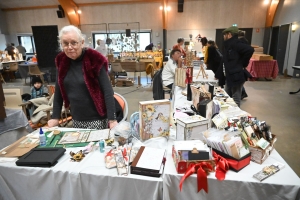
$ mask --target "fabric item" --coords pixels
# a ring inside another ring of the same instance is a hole
[[[175,77],[175,71],[177,67],[177,66],[176,62],[170,58],[164,67],[162,73],[162,77],[163,85],[166,86],[172,84],[170,83],[174,83]]]
[[[222,31],[224,32],[222,32],[223,34],[230,33],[237,34],[239,30],[237,26],[233,26],[229,27]]]
[[[152,86],[153,94],[153,99],[156,100],[164,99],[164,93],[163,89],[162,74],[163,68],[162,68],[154,74],[153,79],[153,88]]]
[[[254,51],[254,48],[249,45],[245,44],[238,40],[237,34],[224,42],[223,59],[225,68],[226,80],[226,84],[230,87],[238,86],[246,81],[243,69],[246,68],[252,55]]]
[[[6,132],[20,128],[28,125],[28,121],[26,116],[22,110],[12,109],[5,109],[6,115],[7,117],[2,120],[0,120],[0,135]]]
[[[277,60],[260,61],[252,59],[251,59],[248,66],[247,67],[247,71],[251,74],[253,78],[267,78],[272,77],[274,80],[277,76],[279,71]]]
[[[238,106],[239,108],[240,106],[241,96],[242,92],[242,88],[244,83],[242,83],[242,84],[234,86],[235,87],[230,87],[226,85],[225,86],[225,90],[230,97],[233,98],[233,99]]]
[[[106,58],[101,54],[93,49],[87,48],[84,53],[82,60],[82,65],[83,63],[82,69],[85,83],[94,102],[97,110],[100,116],[105,116],[106,112],[105,104],[103,104],[104,100],[104,96],[99,86],[98,77],[101,68],[104,67],[108,72],[108,62]],[[66,108],[68,108],[70,104],[69,100],[66,93],[63,81],[67,74],[70,67],[71,59],[67,57],[65,53],[61,52],[55,59],[56,66],[58,70],[58,80],[57,80]]]
[[[90,129],[101,129],[99,130],[103,129],[107,129],[108,127],[108,119],[97,120],[93,121],[79,121],[72,119],[73,123],[73,128],[77,128]]]

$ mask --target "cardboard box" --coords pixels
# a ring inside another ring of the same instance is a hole
[[[273,60],[273,56],[268,55],[264,54],[253,54],[252,57],[253,59],[262,61],[263,60]]]
[[[209,163],[212,167],[214,172],[215,168],[215,160],[212,158],[211,158],[208,160],[189,160],[183,159],[182,152],[181,150],[177,150],[174,144],[172,147],[172,156],[173,160],[177,173],[181,174],[185,173],[191,163],[195,163],[195,164],[203,162]],[[191,147],[191,151],[193,149],[192,145]]]
[[[254,48],[254,52],[263,52],[263,47],[256,47],[258,48]]]
[[[201,133],[209,128],[209,120],[199,115],[193,115],[195,116],[191,116],[183,118],[178,118],[177,121],[176,140],[187,140],[202,139],[203,137]]]
[[[154,137],[165,136],[169,136],[170,122],[170,109],[171,109],[169,100],[166,99],[164,100],[143,101],[139,102],[139,109],[140,131],[140,136],[141,140],[146,140]]]
[[[275,143],[277,140],[276,135],[272,134],[273,139],[272,140],[270,143],[270,144],[266,149],[262,149],[259,147],[248,146],[251,153],[251,161],[255,162],[259,164],[262,164],[269,156],[273,150],[274,148]]]

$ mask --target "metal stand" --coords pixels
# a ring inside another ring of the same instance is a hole
[[[300,92],[300,88],[298,91],[294,92],[289,92],[289,94],[296,94]]]

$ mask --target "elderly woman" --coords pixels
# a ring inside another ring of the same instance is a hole
[[[57,77],[53,109],[52,119],[48,121],[49,127],[57,126],[60,116],[62,106],[64,102],[66,108],[70,107],[74,128],[103,129],[108,127],[112,128],[117,125],[115,109],[114,93],[107,74],[108,68],[108,63],[106,58],[98,52],[92,49],[84,47],[84,38],[80,30],[76,26],[70,25],[62,28],[59,33],[59,42],[63,51],[57,55],[55,61],[57,69]]]

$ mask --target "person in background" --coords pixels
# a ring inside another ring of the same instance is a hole
[[[202,47],[202,52],[204,57],[200,58],[200,60],[204,60],[204,62],[206,62],[205,59],[207,57],[206,52],[207,54],[207,46],[208,48],[207,43],[208,41],[206,37],[202,37],[200,43],[201,41]]]
[[[242,43],[238,38],[238,27],[234,26],[228,28],[223,31],[224,44],[223,59],[225,68],[226,80],[226,84],[225,89],[229,96],[232,97],[237,105],[240,106],[242,88],[244,83],[246,80],[244,69],[245,71],[250,59],[254,51],[254,49],[249,45]]]
[[[154,47],[153,43],[151,43],[145,47],[145,50],[149,50],[152,51],[153,45]]]
[[[14,51],[15,48],[10,44],[12,43],[7,43],[6,46],[5,51],[7,51],[8,55],[10,55],[13,60],[15,59],[14,56],[15,52]]]
[[[57,79],[55,87],[54,100],[52,119],[48,121],[48,127],[58,126],[63,103],[66,108],[70,108],[74,128],[97,129],[113,128],[117,125],[114,96],[114,92],[108,77],[108,62],[107,58],[97,51],[93,49],[84,47],[84,38],[80,30],[76,26],[70,25],[62,28],[59,33],[59,42],[62,52],[58,54],[55,60],[57,71]]]
[[[238,38],[242,43],[250,45],[249,44],[249,43],[247,39],[245,37],[246,32],[241,30],[239,30],[238,33]],[[242,100],[247,97],[248,97],[247,93],[246,92],[244,85],[242,89],[241,100]],[[251,74],[250,73],[248,74],[249,78],[251,78]]]
[[[183,57],[186,57],[186,53],[184,49],[182,47],[184,43],[184,38],[181,37],[177,39],[177,45],[176,43],[173,47],[173,51],[175,49],[179,49]]]
[[[206,60],[205,64],[207,65],[207,69],[209,69],[213,71],[215,74],[218,69],[221,61],[219,57],[219,55],[217,51],[218,48],[214,41],[210,40],[209,40],[207,44],[207,55],[205,59]]]
[[[16,48],[18,49],[19,53],[21,53],[24,61],[25,59],[26,61],[26,48],[21,45],[21,43],[19,43],[19,44]]]
[[[170,89],[172,89],[173,84],[175,79],[175,70],[178,66],[178,64],[177,63],[181,56],[181,51],[178,49],[173,49],[170,54],[170,58],[166,64],[163,69],[162,74],[163,85],[169,88]]]
[[[48,91],[47,87],[45,87],[44,88],[43,83],[40,77],[35,77],[35,75],[32,79],[32,85],[33,85],[30,90],[31,95],[31,99],[33,99],[45,96],[46,95],[47,97]]]
[[[94,49],[103,55],[106,56],[107,54],[107,48],[104,40],[99,39],[97,40],[97,44],[98,46]]]

